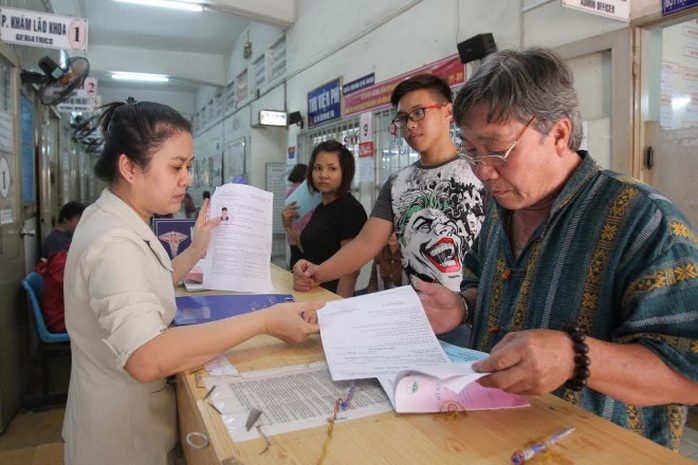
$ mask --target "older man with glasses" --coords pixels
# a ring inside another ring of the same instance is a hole
[[[479,384],[521,394],[554,394],[663,445],[677,450],[686,420],[686,406],[698,403],[698,249],[695,233],[683,214],[665,197],[635,179],[600,168],[587,152],[580,151],[581,127],[578,102],[568,67],[550,50],[535,48],[524,51],[501,51],[488,56],[460,92],[454,103],[454,116],[462,141],[458,151],[495,199],[489,207],[480,234],[466,257],[461,293],[452,293],[426,282],[416,285],[435,332],[444,332],[464,322],[473,322],[473,347],[490,353],[490,357],[473,365],[476,370],[488,373]]]

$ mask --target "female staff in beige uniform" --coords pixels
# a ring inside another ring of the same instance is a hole
[[[72,366],[70,385],[63,430],[66,465],[123,464],[166,464],[172,461],[172,450],[176,442],[175,394],[166,386],[166,376],[199,366],[223,351],[258,334],[265,333],[297,343],[318,330],[313,313],[323,304],[282,304],[261,311],[203,325],[168,328],[175,314],[174,282],[178,282],[206,251],[210,230],[220,222],[219,218],[206,221],[207,200],[203,205],[197,220],[193,244],[172,262],[148,225],[152,215],[178,212],[190,179],[189,170],[193,161],[193,146],[189,123],[176,111],[166,106],[149,102],[134,103],[130,98],[128,103],[110,104],[101,122],[106,144],[95,168],[95,173],[110,184],[95,203],[86,209],[74,236],[65,271],[66,325],[71,338]]]

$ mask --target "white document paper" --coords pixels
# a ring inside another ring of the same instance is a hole
[[[440,345],[430,325],[416,292],[408,285],[380,292],[346,299],[327,302],[318,315],[323,346],[332,377],[336,381],[379,377],[384,375],[395,376],[398,372],[412,368],[447,363],[449,359]]]
[[[239,374],[238,370],[234,367],[225,354],[220,354],[205,364],[204,366],[209,376],[234,376]]]
[[[259,438],[259,434],[254,426],[248,431],[245,426],[250,410],[254,408],[263,411],[257,423],[266,436],[270,436],[308,428],[327,425],[328,418],[332,417],[335,404],[338,398],[345,396],[349,382],[333,382],[325,362],[316,362],[310,364],[306,364],[242,373],[237,377],[207,377],[204,381],[209,391],[215,384],[216,388],[211,394],[208,400],[218,410],[230,436],[236,442]],[[339,410],[337,422],[343,421],[391,411],[391,405],[383,390],[374,380],[356,382],[353,395],[347,408]]]
[[[271,292],[273,288],[271,280],[270,266],[272,243],[272,230],[273,194],[269,192],[244,184],[227,184],[217,188],[212,196],[208,217],[219,216],[223,219],[220,225],[212,230],[203,273],[203,287],[209,289],[245,292]]]
[[[472,371],[472,363],[486,354],[448,347],[455,360],[470,358],[468,362],[458,363],[452,362],[433,332],[416,292],[408,285],[380,292],[328,303],[318,313],[323,346],[333,380],[344,380],[377,377],[398,413],[422,413],[455,410],[477,410],[521,407],[530,405],[524,397],[480,386],[475,381],[486,374]]]

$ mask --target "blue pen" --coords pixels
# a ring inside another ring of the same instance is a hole
[[[513,452],[511,460],[514,464],[519,465],[524,463],[570,434],[575,430],[575,426],[569,426],[561,431],[548,437],[533,445],[527,448]]]
[[[340,405],[341,405],[342,409],[347,409],[350,401],[353,396],[354,391],[356,386],[356,382],[352,381],[349,386],[345,395],[345,396]]]

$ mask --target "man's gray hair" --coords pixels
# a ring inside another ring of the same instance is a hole
[[[578,98],[574,88],[572,74],[564,61],[551,50],[539,47],[534,47],[522,51],[504,50],[488,55],[457,95],[453,107],[455,121],[458,126],[466,124],[474,108],[484,104],[488,110],[488,122],[501,123],[513,117],[524,125],[535,115],[534,129],[546,136],[555,123],[566,117],[571,121],[571,134],[567,147],[576,151],[580,147],[582,135]]]

